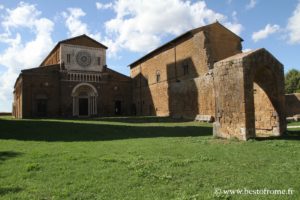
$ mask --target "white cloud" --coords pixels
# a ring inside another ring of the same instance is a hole
[[[41,13],[40,11],[36,10],[35,5],[30,5],[23,2],[20,2],[17,8],[10,10],[12,9],[7,9],[7,16],[6,14],[3,18],[2,25],[9,33],[9,29],[11,28],[22,27],[32,28],[34,25],[36,19]]]
[[[110,20],[105,23],[106,30],[108,35],[113,36],[110,40],[110,44],[113,40],[114,45],[114,49],[110,51],[113,55],[122,48],[125,48],[131,51],[138,52],[147,52],[160,44],[163,37],[167,35],[177,36],[182,33],[193,28],[205,25],[216,21],[217,20],[221,22],[226,26],[236,33],[239,34],[242,29],[242,25],[235,22],[228,22],[227,17],[208,8],[204,1],[200,1],[193,3],[189,1],[177,0],[154,0],[150,1],[146,0],[117,0],[114,5],[115,18]]]
[[[275,24],[276,25],[267,24],[264,29],[258,31],[253,33],[252,35],[252,39],[254,40],[254,42],[260,41],[259,40],[267,38],[268,36],[277,32],[280,30],[280,26]]]
[[[288,35],[289,42],[292,44],[299,44],[300,42],[300,0],[296,8],[293,13],[293,15],[289,18],[287,27]]]
[[[96,7],[98,10],[105,9],[109,9],[113,8],[113,4],[111,3],[103,4],[99,2],[96,2]]]
[[[88,35],[94,39],[100,41],[101,35],[99,32],[95,33],[91,33],[89,29],[87,24],[83,22],[80,18],[85,16],[87,14],[80,8],[69,8],[68,7],[67,12],[63,12],[62,14],[66,21],[65,20],[65,24],[68,30],[68,35],[71,37],[73,37],[84,34]]]
[[[0,106],[1,111],[10,111],[11,109],[13,86],[17,77],[21,70],[26,68],[37,67],[53,46],[53,42],[51,36],[53,30],[54,24],[50,19],[40,17],[41,13],[34,5],[21,2],[15,9],[7,9],[2,17],[3,19],[1,24],[4,29],[4,33],[0,33],[0,42],[5,43],[8,47],[1,52],[0,57],[0,66],[4,69],[0,77]],[[34,38],[24,43],[19,32],[20,28],[26,28],[35,34]],[[17,34],[13,35],[11,32],[12,29]]]
[[[253,50],[249,48],[248,48],[244,49],[241,51],[245,53],[251,51]]]
[[[237,11],[233,11],[232,14],[232,18],[236,23],[238,21],[237,16]]]
[[[243,28],[243,26],[242,25],[238,23],[237,12],[238,11],[233,11],[231,16],[233,21],[234,22],[225,22],[224,25],[226,27],[236,34],[238,35],[242,32]]]
[[[4,9],[5,7],[4,6],[0,4],[0,10]]]
[[[246,9],[251,9],[255,7],[257,3],[257,0],[250,0],[250,2],[246,5]]]
[[[244,27],[240,24],[238,23],[226,22],[225,21],[224,26],[230,30],[234,33],[238,35],[242,32],[243,28]]]

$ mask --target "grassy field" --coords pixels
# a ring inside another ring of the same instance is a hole
[[[115,199],[205,199],[300,199],[300,129],[292,129],[286,136],[277,139],[251,140],[247,142],[242,142],[234,140],[213,139],[211,125],[194,122],[175,121],[168,118],[104,118],[91,120],[63,120],[55,119],[33,120],[15,120],[9,117],[0,117],[0,199]],[[227,194],[218,191],[227,189],[241,189],[254,190],[258,189],[283,190],[293,189],[293,195],[261,195]]]
[[[300,126],[300,121],[296,122],[291,122],[287,125],[292,126]]]

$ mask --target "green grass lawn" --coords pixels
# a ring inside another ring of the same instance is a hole
[[[10,117],[0,117],[0,199],[115,199],[152,199],[282,199],[300,199],[300,129],[291,129],[286,136],[276,139],[263,139],[244,142],[233,140],[213,139],[211,125],[202,123],[177,121],[167,118],[109,118],[73,120],[46,119],[40,120],[15,120]],[[294,189],[294,195],[249,195],[217,194],[214,190],[221,189]]]
[[[290,126],[300,126],[300,121],[296,122],[291,122],[287,124]]]

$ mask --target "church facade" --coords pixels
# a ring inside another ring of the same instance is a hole
[[[59,42],[45,59],[39,67],[22,71],[15,84],[14,94],[13,115],[18,118],[45,117],[91,117],[95,116],[134,115],[168,116],[194,119],[200,116],[209,116],[215,120],[214,127],[214,135],[225,138],[234,137],[245,140],[251,137],[263,136],[279,136],[285,131],[285,117],[284,82],[283,65],[271,54],[265,48],[245,53],[242,52],[242,39],[218,22],[188,31],[130,64],[130,78],[110,69],[106,64],[106,47],[100,43],[85,35],[80,36]]]
[[[22,71],[15,84],[13,111],[14,116],[18,118],[47,117],[74,117],[83,116],[87,117],[98,116],[125,115],[130,115],[131,103],[131,78],[110,69],[106,65],[106,51],[107,47],[85,35],[84,35],[59,42],[44,60],[39,67],[25,70]]]

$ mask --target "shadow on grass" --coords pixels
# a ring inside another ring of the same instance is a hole
[[[300,140],[300,131],[299,129],[297,130],[298,129],[294,130],[291,129],[289,130],[283,135],[279,137],[273,137],[259,138],[254,139],[260,141],[269,140]]]
[[[171,127],[163,126],[137,126],[131,125],[131,126],[119,124],[120,125],[100,124],[78,123],[74,123],[67,121],[55,121],[23,120],[0,120],[0,139],[14,139],[18,140],[41,141],[89,141],[112,140],[135,138],[144,138],[167,137],[178,137],[207,136],[212,135],[212,127],[187,126],[169,126]]]
[[[77,121],[94,121],[111,122],[130,123],[137,123],[135,124],[142,123],[148,123],[146,124],[153,123],[175,123],[173,122],[181,123],[193,121],[194,120],[189,119],[185,119],[179,118],[178,119],[169,117],[165,117],[149,116],[123,116],[121,117],[109,117],[91,118],[71,118],[72,120]],[[62,121],[67,119],[65,119],[65,118],[61,118]],[[42,118],[38,118],[36,119],[40,119]]]
[[[1,188],[0,186],[0,196],[7,195],[5,194],[12,193],[16,193],[21,191],[24,189],[17,187],[9,187]]]
[[[114,118],[116,117],[101,118],[101,121],[116,122],[134,123],[165,123],[184,122],[188,122],[192,120],[184,119],[178,119],[167,117],[155,117],[149,116],[147,117],[122,117]]]
[[[16,157],[22,154],[22,153],[11,151],[0,151],[0,163],[6,160],[11,158]]]

